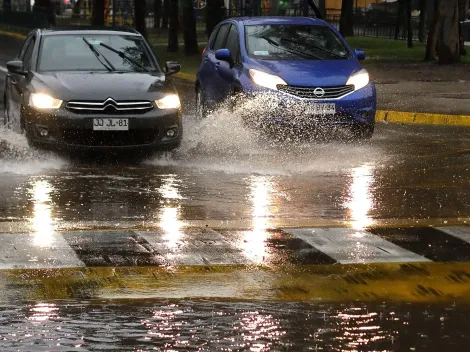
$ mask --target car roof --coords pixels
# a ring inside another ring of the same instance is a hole
[[[101,29],[89,27],[73,27],[71,28],[65,28],[43,29],[39,30],[41,34],[46,36],[55,35],[64,35],[68,34],[77,35],[85,35],[89,34],[96,35],[102,34],[103,35],[129,35],[142,36],[136,30],[128,28],[108,28],[104,29],[100,28]]]
[[[280,24],[303,25],[323,25],[327,24],[323,20],[315,18],[307,17],[301,17],[279,16],[262,16],[258,17],[240,17],[232,18],[230,19],[238,22],[242,22],[244,26],[245,25],[267,25]]]

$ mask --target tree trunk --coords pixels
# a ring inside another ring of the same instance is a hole
[[[104,14],[105,10],[105,0],[94,0],[93,3],[92,17],[91,22],[92,26],[96,26],[101,27],[99,26],[104,26],[105,22],[105,18]]]
[[[135,16],[135,29],[145,38],[147,38],[146,17],[147,12],[146,9],[146,1],[144,0],[134,0]]]
[[[430,30],[428,34],[426,50],[424,61],[432,61],[435,59],[435,55],[437,44],[437,40],[439,33],[440,29],[441,9],[441,0],[434,0],[434,13],[432,22]]]
[[[405,13],[404,0],[398,0],[398,10],[396,23],[395,30],[394,39],[397,40],[399,39],[400,35],[400,31],[402,26],[403,18]]]
[[[425,0],[420,0],[419,6],[420,8],[419,27],[419,31],[418,35],[420,43],[425,41],[426,19],[427,21],[427,1]]]
[[[353,0],[342,0],[342,5],[340,21],[340,33],[341,33],[343,37],[347,37],[354,36],[354,4]]]
[[[3,3],[3,11],[11,11],[11,0],[4,0]]]
[[[459,39],[460,55],[466,55],[466,51],[463,37],[462,33],[462,29],[460,23],[460,22],[465,20],[465,14],[467,10],[469,5],[469,1],[467,0],[460,0],[458,1],[459,13]]]
[[[408,48],[413,48],[413,37],[412,18],[412,0],[407,0],[407,8],[406,6],[407,14],[407,25],[408,43]]]
[[[197,41],[196,22],[193,6],[193,0],[183,0],[182,3],[183,9],[182,13],[183,21],[183,30],[185,55],[192,55],[199,54],[199,50]]]
[[[170,0],[163,0],[163,9],[161,29],[168,29],[169,17],[169,12]]]
[[[207,14],[206,19],[206,32],[209,37],[216,25],[224,19],[224,9],[223,11],[224,2],[220,0],[207,0],[206,11]]]
[[[459,19],[458,0],[445,0],[442,4],[442,17],[441,34],[442,34],[438,49],[439,53],[439,64],[451,64],[460,62],[459,27]]]
[[[74,15],[78,15],[80,14],[80,10],[81,2],[83,0],[77,0],[74,5],[72,11]]]
[[[161,18],[162,12],[162,4],[161,0],[155,0],[154,3],[154,28],[159,29],[160,27]]]
[[[33,7],[33,12],[37,12],[46,14],[48,18],[48,21],[49,25],[54,26],[56,25],[56,21],[54,7],[51,1],[49,0],[36,0]]]
[[[178,0],[169,0],[168,25],[169,24],[168,39],[168,43],[167,52],[177,52],[179,44],[178,41]]]

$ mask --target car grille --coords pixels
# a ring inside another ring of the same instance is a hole
[[[74,113],[81,114],[110,114],[114,115],[121,114],[130,114],[134,115],[139,114],[143,114],[152,110],[154,106],[150,101],[116,101],[110,98],[105,101],[71,101],[66,104],[66,109]]]
[[[70,145],[91,146],[127,146],[151,144],[155,141],[159,131],[156,129],[137,130],[121,131],[102,131],[84,130],[66,129],[62,131],[62,137],[65,143]]]
[[[306,87],[283,85],[277,85],[278,90],[295,96],[306,99],[330,99],[339,98],[354,91],[354,85],[350,85],[331,87]],[[314,92],[317,88],[322,88],[325,93],[322,97],[317,96]]]

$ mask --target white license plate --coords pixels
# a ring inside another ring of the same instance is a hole
[[[329,104],[313,104],[309,106],[309,113],[310,113],[314,115],[334,115],[336,112],[336,105],[332,103],[327,103]]]
[[[96,131],[125,131],[129,130],[129,119],[111,118],[97,118],[93,119],[93,130]]]

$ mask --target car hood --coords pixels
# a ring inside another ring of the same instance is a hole
[[[256,69],[279,76],[289,85],[304,86],[336,86],[345,85],[350,76],[354,73],[362,69],[359,63],[356,59],[350,59],[346,60],[278,60],[254,60],[249,64],[252,68]]]
[[[164,74],[160,73],[155,74],[130,72],[126,73],[108,72],[110,73],[92,72],[56,72],[52,73],[32,73],[31,84],[36,92],[44,92],[64,101],[77,100],[104,100],[110,97],[116,100],[153,100],[159,98],[163,93],[174,92],[173,88],[166,80]]]

